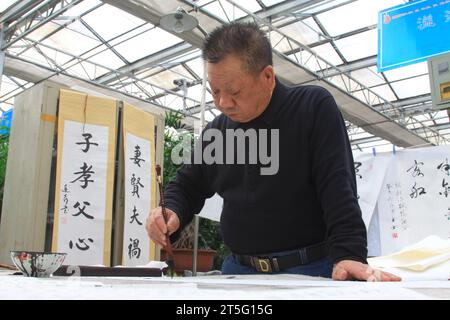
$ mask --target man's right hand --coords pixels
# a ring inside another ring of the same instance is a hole
[[[167,224],[166,224],[163,216],[161,207],[157,207],[151,211],[146,221],[146,229],[149,236],[155,243],[164,247],[167,245],[168,238],[166,235],[170,235],[179,229],[180,225],[180,221],[176,213],[171,210],[166,208],[167,220],[168,218]]]

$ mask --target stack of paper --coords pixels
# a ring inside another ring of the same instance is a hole
[[[390,255],[373,258],[368,259],[369,264],[373,267],[396,274],[406,280],[446,280],[450,279],[450,241],[436,236],[430,236],[415,244],[408,246],[396,253]]]

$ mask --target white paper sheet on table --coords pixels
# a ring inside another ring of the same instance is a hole
[[[124,283],[107,283],[63,280],[19,277],[15,278],[9,277],[0,281],[0,299],[86,299],[90,300],[103,299],[128,299],[133,300],[146,299],[164,299],[183,300],[187,299],[206,300],[241,300],[288,299],[295,300],[299,299],[308,300],[343,300],[392,299],[396,300],[411,299],[429,299],[424,295],[411,290],[399,287],[393,287],[388,290],[380,283],[368,283],[364,286],[325,288],[295,288],[287,289],[265,288],[267,289],[236,287],[226,288],[202,287],[194,283],[161,283],[155,279],[155,283],[136,284]]]
[[[436,279],[443,280],[450,279],[450,240],[446,240],[436,236],[430,236],[415,244],[408,246],[396,253],[390,255],[367,259],[369,263],[372,267],[388,271],[404,277],[418,279]]]
[[[407,287],[410,288],[415,288],[416,283],[421,283],[422,288],[435,288],[435,285],[440,286],[445,286],[445,288],[450,288],[450,260],[448,261],[431,267],[424,271],[415,271],[402,268],[398,268],[392,267],[388,268],[384,268],[383,271],[389,272],[398,276],[402,278],[402,281],[409,283]]]
[[[167,267],[168,266],[166,262],[164,261],[150,261],[150,262],[144,265],[140,265],[134,266],[132,267],[141,268],[150,268],[161,269],[161,270]],[[118,265],[114,267],[125,267],[129,268],[131,266],[129,266]]]
[[[450,281],[431,280],[421,281],[382,282],[347,281],[317,280],[300,280],[295,277],[291,279],[280,279],[275,276],[271,276],[265,279],[244,275],[246,276],[237,276],[207,277],[182,277],[176,278],[164,277],[151,280],[160,282],[181,283],[192,283],[201,286],[229,287],[236,286],[264,287],[283,288],[296,288],[313,287],[320,288],[353,287],[360,287],[364,288],[376,286],[377,288],[382,286],[384,290],[389,290],[397,288],[433,288],[450,289]],[[133,279],[138,282],[145,279]]]

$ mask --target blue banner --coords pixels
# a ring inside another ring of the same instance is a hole
[[[431,57],[450,52],[450,0],[418,0],[412,2],[380,11],[378,18],[378,71],[380,72],[424,61]]]
[[[0,130],[0,135],[9,134],[9,133],[11,126],[12,121],[13,109],[11,109],[9,110],[4,112],[0,118],[0,127],[2,127],[1,129]],[[3,127],[7,127],[9,129],[3,128]]]

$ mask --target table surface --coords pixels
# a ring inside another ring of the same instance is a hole
[[[21,275],[13,275],[13,271],[0,270],[0,299],[109,299],[126,299],[137,300],[141,299],[200,300],[296,300],[300,299],[319,300],[325,299],[330,300],[338,299],[371,300],[450,299],[450,281],[406,281],[395,283],[374,283],[349,281],[339,282],[328,279],[286,274],[278,275],[244,275],[228,276],[224,275],[189,277],[157,277],[153,278],[145,277],[70,277],[28,278]]]

